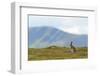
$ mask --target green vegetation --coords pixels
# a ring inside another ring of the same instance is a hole
[[[84,58],[88,58],[88,49],[86,47],[78,48],[77,47],[77,52],[73,53],[70,52],[70,48],[62,47],[51,46],[51,47],[37,49],[33,48],[29,48],[28,51],[28,59],[29,61],[36,60],[50,60],[63,59],[75,59]]]

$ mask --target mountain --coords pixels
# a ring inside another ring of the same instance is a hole
[[[56,28],[43,26],[44,27],[33,27],[29,28],[28,35],[29,35],[28,38],[28,42],[29,48],[43,48],[51,46],[67,47],[69,47],[71,41],[73,41],[73,45],[77,47],[87,47],[88,37],[87,35],[81,35],[73,34],[66,32],[63,31]]]

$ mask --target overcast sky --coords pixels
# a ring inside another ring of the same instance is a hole
[[[29,15],[29,27],[33,27],[46,26],[54,27],[66,32],[77,34],[88,34],[88,18],[76,17],[61,17],[47,16],[35,16],[31,15],[30,17]]]

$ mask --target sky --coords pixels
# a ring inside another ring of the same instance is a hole
[[[86,17],[61,17],[47,16],[38,16],[30,15],[29,18],[29,28],[34,27],[38,27],[45,26],[52,27],[62,30],[62,31],[71,33],[76,34],[88,34],[88,18]]]

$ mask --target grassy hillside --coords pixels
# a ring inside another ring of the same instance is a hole
[[[77,52],[76,53],[72,53],[70,52],[70,48],[62,47],[64,48],[60,47],[53,46],[51,47],[39,49],[31,48],[28,49],[28,59],[29,61],[36,60],[50,60],[63,59],[72,59],[83,58],[87,58],[88,56],[88,49],[84,47],[85,48],[77,48]]]

